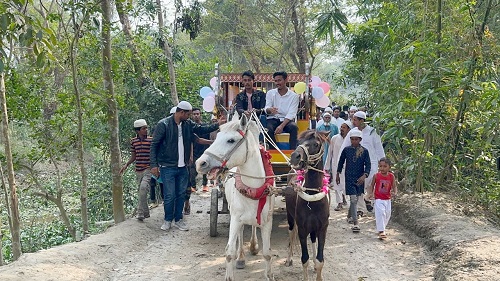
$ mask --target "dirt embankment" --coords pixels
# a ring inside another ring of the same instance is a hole
[[[500,280],[500,231],[481,215],[475,206],[456,202],[452,196],[443,194],[424,193],[426,194],[404,195],[396,200],[393,206],[393,216],[396,221],[420,237],[425,245],[435,254],[437,266],[434,273],[435,280]]]
[[[323,270],[323,280],[405,280],[499,280],[500,260],[500,232],[481,217],[470,217],[463,215],[463,209],[446,202],[451,202],[449,197],[433,194],[418,195],[403,195],[394,201],[393,218],[388,227],[388,240],[378,241],[373,217],[371,213],[360,221],[361,233],[353,235],[346,221],[346,209],[336,213],[332,208],[325,249],[325,266]],[[229,215],[219,215],[218,237],[209,237],[209,223],[210,195],[205,193],[192,195],[192,208],[191,215],[184,217],[191,229],[187,233],[174,228],[167,232],[160,230],[163,219],[163,209],[161,205],[151,211],[151,217],[142,223],[133,218],[110,228],[104,234],[94,235],[78,243],[72,243],[36,253],[23,255],[19,261],[0,268],[0,280],[18,281],[33,280],[81,281],[94,280],[149,280],[173,280],[178,281],[223,280],[225,272],[225,250],[229,227]],[[287,255],[288,235],[285,213],[281,210],[281,198],[278,196],[271,240],[275,281],[302,280],[302,267],[298,253],[293,258],[293,266],[285,268],[284,263]],[[263,280],[264,264],[261,252],[254,257],[247,252],[246,268],[235,272],[235,280]],[[248,227],[245,232],[245,242],[249,239]],[[313,279],[311,261],[309,270]]]

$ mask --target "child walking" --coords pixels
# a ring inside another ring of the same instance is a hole
[[[369,197],[371,200],[375,199],[374,209],[376,222],[376,228],[378,232],[379,239],[383,240],[387,238],[385,231],[387,225],[391,216],[391,196],[395,196],[397,193],[397,186],[394,174],[390,170],[392,164],[389,158],[383,157],[378,161],[378,172],[374,175],[369,192]]]
[[[360,144],[362,137],[361,131],[355,128],[350,131],[348,136],[350,137],[351,142],[351,146],[346,147],[342,150],[337,167],[336,183],[340,185],[340,172],[341,174],[345,162],[346,166],[345,169],[345,185],[346,193],[350,199],[350,205],[348,213],[348,220],[352,219],[353,224],[352,231],[357,234],[360,230],[358,223],[357,210],[357,204],[358,200],[363,200],[364,192],[364,180],[368,177],[371,167],[368,150],[362,146]]]
[[[137,219],[140,221],[150,217],[150,214],[147,199],[147,194],[150,188],[151,173],[150,164],[150,159],[149,157],[152,138],[148,136],[148,125],[144,119],[139,119],[134,122],[134,129],[136,133],[136,136],[130,140],[130,145],[131,157],[127,163],[121,168],[120,172],[122,175],[131,163],[135,162],[136,179],[138,187]]]

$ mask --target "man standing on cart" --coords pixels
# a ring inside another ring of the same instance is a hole
[[[298,126],[294,121],[297,114],[299,103],[299,96],[294,92],[289,89],[286,85],[288,76],[286,72],[282,71],[273,73],[274,84],[276,84],[276,88],[268,91],[266,95],[266,102],[265,111],[267,114],[267,125],[268,133],[273,142],[276,143],[275,134],[286,132],[290,134],[290,149],[294,150],[297,146]]]

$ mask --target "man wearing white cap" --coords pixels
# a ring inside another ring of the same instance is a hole
[[[147,122],[143,119],[139,119],[134,122],[134,129],[136,133],[136,136],[130,140],[130,147],[131,157],[127,163],[121,168],[120,172],[122,175],[131,163],[135,162],[135,166],[136,178],[138,186],[138,194],[137,219],[140,221],[150,217],[149,209],[147,199],[147,194],[150,187],[151,174],[150,163],[150,159],[149,157],[152,138],[148,136],[148,127]]]
[[[352,106],[349,108],[348,115],[348,121],[349,119],[352,123],[352,121],[354,114],[355,113],[359,110],[358,109],[356,106]]]
[[[362,133],[362,138],[361,145],[367,149],[369,153],[371,165],[371,170],[368,177],[367,181],[365,182],[365,186],[367,190],[372,179],[374,174],[378,171],[378,161],[383,157],[385,157],[385,153],[382,145],[381,138],[373,127],[370,126],[365,123],[366,119],[366,113],[362,111],[357,111],[353,116],[353,125],[359,129]],[[359,200],[358,205],[358,209],[361,213],[360,212],[361,217],[366,210],[366,209],[371,207],[370,201],[367,201],[366,206],[363,200]],[[344,142],[342,147],[346,147],[350,145],[349,133]]]
[[[340,156],[340,149],[347,134],[353,127],[353,125],[350,121],[346,121],[341,125],[339,134],[334,135],[331,139],[329,147],[325,164],[325,170],[331,172],[329,173],[335,173],[338,167],[338,160]],[[337,207],[333,210],[339,211],[344,207],[342,206],[347,204],[345,197],[345,184],[344,169],[340,176],[340,184],[336,184],[334,180],[332,184],[336,197]],[[334,175],[332,174],[332,179]]]
[[[177,105],[176,112],[172,115],[159,121],[156,127],[152,140],[150,157],[151,167],[151,173],[157,177],[161,175],[164,188],[164,222],[160,229],[164,230],[168,230],[173,226],[186,232],[189,229],[183,220],[183,209],[186,191],[188,184],[188,163],[190,159],[192,144],[194,140],[194,134],[202,135],[217,130],[221,124],[226,121],[225,116],[222,116],[218,123],[207,125],[199,125],[189,119],[192,112],[192,107],[190,103],[186,101],[182,101]]]
[[[340,173],[342,172],[345,162],[345,182],[346,194],[349,195],[350,201],[350,205],[348,215],[348,221],[351,220],[354,225],[351,230],[355,233],[361,231],[358,225],[357,206],[357,201],[362,200],[365,189],[365,184],[369,183],[367,179],[371,168],[369,153],[366,148],[361,145],[360,143],[362,139],[362,132],[356,128],[354,128],[347,134],[352,144],[342,149],[338,163],[335,183],[340,185]]]
[[[323,115],[321,115],[321,119],[317,121],[316,128],[317,128],[323,124],[324,122],[323,117],[324,119],[324,114],[328,113],[333,114],[333,109],[330,107],[326,107],[323,112]]]
[[[316,131],[325,131],[329,133],[327,138],[331,139],[334,135],[338,135],[339,130],[336,124],[331,121],[332,117],[330,113],[326,111],[323,115],[323,124],[322,124],[316,128]],[[325,142],[325,151],[328,151],[329,147],[329,141]],[[327,157],[327,153],[323,153],[323,163],[325,163]]]

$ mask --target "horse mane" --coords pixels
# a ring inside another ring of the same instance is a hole
[[[329,141],[328,140],[328,132],[322,132],[312,129],[302,132],[298,137],[300,143],[301,142],[305,140],[313,139],[313,138],[321,142]]]

